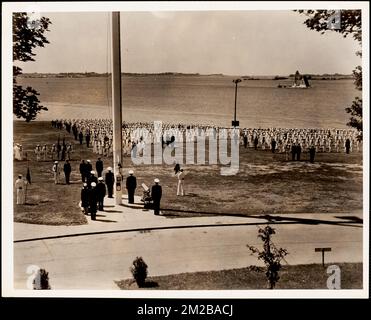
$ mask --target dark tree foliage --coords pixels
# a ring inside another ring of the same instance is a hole
[[[329,28],[328,22],[334,14],[334,11],[328,10],[294,10],[308,17],[304,22],[304,23],[309,29],[314,30],[323,34],[328,31],[334,31],[339,33],[346,37],[350,34],[361,46],[362,42],[362,31],[361,10],[340,10],[340,28]],[[351,116],[350,120],[347,125],[355,128],[361,132],[362,130],[362,98],[356,96],[350,107],[345,108],[346,112],[350,114]],[[358,90],[362,91],[362,70],[361,66],[357,66],[353,73],[355,79],[354,84]],[[362,57],[362,52],[357,50],[356,55]],[[363,139],[360,134],[360,139]]]
[[[253,246],[247,245],[247,246],[253,254],[256,254],[259,260],[263,261],[265,265],[265,273],[269,289],[273,289],[280,278],[279,276],[279,272],[281,268],[281,261],[288,253],[286,249],[281,248],[277,249],[271,239],[271,238],[275,233],[275,229],[271,228],[270,226],[266,226],[264,229],[260,228],[258,232],[258,236],[263,242],[263,249],[262,251]]]
[[[32,22],[26,12],[13,13],[13,63],[17,61],[25,62],[34,60],[35,53],[32,51],[37,47],[42,47],[49,42],[43,34],[48,31],[48,27],[51,22],[48,18],[43,17]],[[36,90],[31,87],[24,88],[17,84],[17,76],[22,75],[22,70],[20,67],[13,65],[13,112],[17,118],[23,118],[28,122],[35,119],[38,113],[42,110],[49,110],[38,103],[41,103],[37,97],[39,94]]]

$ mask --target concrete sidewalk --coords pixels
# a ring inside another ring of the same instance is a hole
[[[95,222],[88,217],[88,225],[74,226],[49,226],[14,223],[14,285],[16,289],[26,289],[29,276],[26,272],[30,265],[36,265],[48,270],[51,283],[53,289],[91,289],[106,290],[119,289],[115,282],[132,276],[129,269],[135,257],[142,256],[148,265],[150,276],[202,271],[238,268],[259,264],[257,258],[251,255],[246,245],[261,247],[262,243],[257,237],[258,228],[270,223],[276,230],[273,240],[275,244],[288,250],[289,254],[284,263],[294,264],[321,263],[321,255],[313,250],[317,247],[331,247],[333,251],[326,253],[326,262],[362,262],[363,257],[362,236],[362,214],[284,214],[280,215],[240,217],[232,216],[216,216],[181,218],[168,218],[154,215],[152,210],[144,210],[139,204],[132,207],[114,205],[114,199],[107,199],[104,213],[100,211]],[[127,203],[126,196],[123,203]]]
[[[262,225],[267,223],[274,224],[309,224],[313,225],[318,224],[348,225],[362,223],[362,213],[348,214],[327,213],[323,214],[274,214],[263,216],[261,215],[242,217],[230,215],[220,215],[197,217],[193,217],[169,218],[164,215],[155,216],[152,210],[144,209],[140,197],[136,196],[134,205],[129,205],[127,201],[127,196],[123,194],[123,200],[122,205],[115,205],[115,198],[105,198],[104,207],[104,211],[98,211],[96,220],[91,220],[90,216],[87,216],[88,223],[84,225],[70,226],[60,226],[44,225],[21,223],[14,223],[14,242],[28,241],[36,239],[81,235],[122,232],[146,230],[176,228],[193,227],[204,227],[234,225]]]

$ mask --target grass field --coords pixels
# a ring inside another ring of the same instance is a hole
[[[139,289],[177,290],[241,290],[268,289],[264,272],[260,272],[254,271],[249,268],[238,269],[178,274],[165,276],[147,277],[147,286]],[[276,285],[276,289],[327,289],[327,280],[330,275],[326,273],[328,264],[324,267],[320,264],[303,265],[284,266],[280,272],[280,279]],[[341,289],[362,289],[362,263],[342,263],[337,265],[341,268]],[[138,290],[138,287],[132,278],[116,282],[120,289],[125,290]]]
[[[346,154],[342,153],[316,154],[316,163],[310,164],[307,160],[309,155],[303,154],[303,160],[299,162],[285,161],[285,155],[272,153],[268,151],[246,149],[240,147],[240,172],[234,176],[221,176],[219,165],[207,166],[184,166],[187,173],[185,184],[185,197],[176,197],[177,181],[173,174],[173,165],[149,165],[133,166],[130,158],[125,158],[123,165],[126,170],[134,169],[139,185],[143,182],[150,186],[156,176],[160,179],[163,190],[163,199],[161,205],[163,214],[170,218],[222,214],[245,215],[275,213],[336,213],[362,211],[362,153]],[[49,146],[65,136],[67,142],[75,139],[65,131],[52,128],[49,122],[37,122],[27,123],[14,120],[14,141],[22,144],[29,157],[29,167],[31,171],[32,182],[27,191],[27,204],[23,206],[14,205],[14,221],[40,224],[61,225],[84,224],[86,220],[79,208],[81,181],[78,168],[81,159],[90,159],[94,165],[98,156],[84,146],[78,145],[76,141],[71,163],[72,167],[71,185],[54,185],[51,160],[37,162],[33,151],[36,145],[45,143]],[[14,181],[19,172],[25,176],[27,171],[27,161],[14,161]],[[103,157],[105,167],[112,166],[112,159]],[[139,187],[136,194],[142,195]]]

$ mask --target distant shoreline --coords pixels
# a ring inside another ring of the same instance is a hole
[[[215,77],[239,77],[245,80],[273,80],[277,81],[284,80],[290,80],[294,79],[294,75],[292,74],[285,76],[276,75],[260,76],[239,76],[225,75],[221,73],[217,74],[210,74],[188,73],[166,72],[161,73],[122,73],[122,76],[137,77],[159,76],[163,77],[163,76],[206,77],[214,76]],[[18,77],[25,78],[80,78],[103,77],[110,77],[110,73],[105,73],[87,72],[83,73],[75,72],[69,73],[24,73]],[[334,74],[307,74],[310,80],[334,80],[353,79],[353,75],[340,74],[336,73]]]

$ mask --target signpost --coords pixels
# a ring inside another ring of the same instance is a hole
[[[331,252],[332,249],[330,248],[315,248],[315,252],[322,252],[322,264],[324,267],[324,253],[327,252]]]

